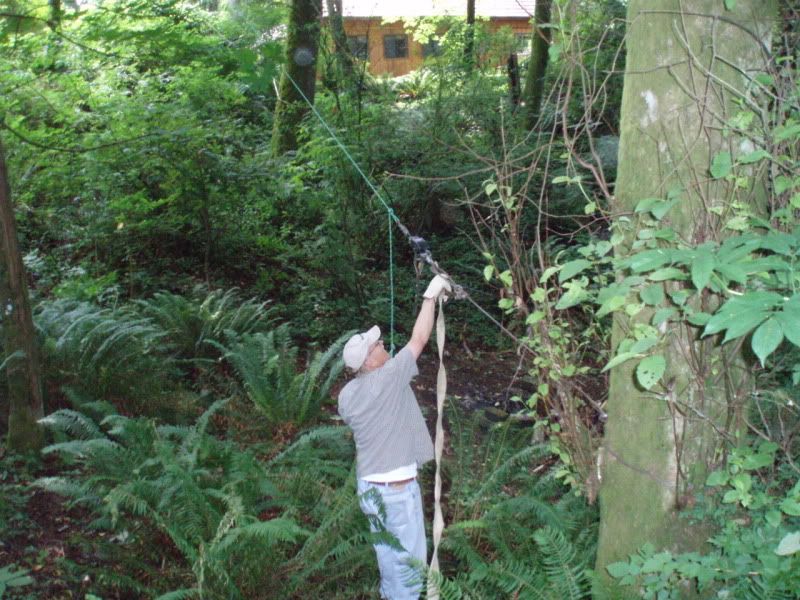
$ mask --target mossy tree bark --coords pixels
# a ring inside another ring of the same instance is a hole
[[[285,69],[280,81],[279,94],[274,117],[272,147],[274,156],[279,156],[298,147],[297,135],[303,119],[309,110],[303,95],[313,104],[316,80],[316,71],[321,19],[321,0],[293,0],[288,28]]]
[[[529,59],[524,91],[523,95],[525,104],[526,125],[528,129],[534,128],[538,120],[543,96],[544,84],[549,56],[549,49],[551,37],[551,29],[544,26],[549,24],[551,16],[551,0],[536,0],[531,39],[531,54]]]
[[[15,219],[3,148],[0,141],[0,323],[3,335],[7,390],[0,390],[7,397],[0,405],[8,406],[8,447],[16,451],[39,450],[43,439],[41,428],[37,422],[43,415],[43,398],[35,330],[33,325],[25,272],[17,239]]]
[[[673,196],[680,199],[660,225],[671,227],[681,239],[696,245],[725,236],[724,225],[745,201],[752,212],[761,212],[765,191],[762,180],[754,176],[746,188],[737,189],[735,181],[711,178],[709,170],[713,156],[725,150],[735,157],[753,150],[746,139],[725,131],[724,123],[741,109],[736,103],[750,98],[753,77],[765,67],[777,9],[776,0],[738,0],[733,10],[726,10],[723,0],[630,0],[628,11],[627,58],[622,105],[619,162],[614,213],[630,214],[641,199]],[[697,330],[669,323],[662,330],[667,367],[662,387],[646,393],[635,384],[635,364],[627,363],[611,371],[607,426],[599,459],[602,463],[600,534],[596,568],[600,577],[596,597],[625,598],[607,574],[606,566],[636,552],[646,541],[669,550],[698,549],[709,533],[695,530],[694,539],[677,515],[678,508],[703,484],[707,470],[718,457],[723,441],[719,432],[735,433],[749,394],[748,373],[737,345],[698,339]],[[614,347],[637,325],[648,325],[653,313],[644,310],[632,318],[617,313],[612,340]],[[626,232],[628,249],[639,226],[634,221]],[[678,283],[666,285],[666,293],[676,291]]]

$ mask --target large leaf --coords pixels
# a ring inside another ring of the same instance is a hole
[[[664,357],[660,355],[654,355],[648,357],[641,361],[637,367],[636,372],[637,381],[644,389],[649,390],[660,380],[664,373],[666,368],[666,361]]]
[[[717,179],[725,177],[731,173],[732,167],[732,158],[730,152],[721,152],[713,157],[710,171],[712,176]]]
[[[637,273],[656,269],[672,262],[672,253],[666,249],[657,249],[640,252],[632,256],[626,261],[626,265],[633,271]]]
[[[698,252],[694,260],[691,265],[691,276],[693,284],[698,291],[704,289],[707,285],[714,268],[715,259],[709,248],[698,248]]]
[[[573,277],[587,268],[591,266],[591,262],[584,259],[577,259],[564,264],[559,273],[559,284]]]
[[[785,303],[781,312],[776,313],[775,317],[781,325],[784,336],[794,345],[800,346],[800,294],[795,294]]]
[[[800,530],[786,535],[781,541],[775,551],[776,554],[783,556],[790,555],[800,551]]]
[[[751,344],[753,350],[763,366],[767,357],[778,347],[783,339],[784,335],[782,331],[780,322],[775,318],[769,318],[757,328],[753,336]]]

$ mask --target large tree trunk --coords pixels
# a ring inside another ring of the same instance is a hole
[[[721,0],[631,0],[628,9],[627,60],[622,103],[620,144],[615,213],[630,214],[641,199],[663,198],[676,190],[681,199],[664,220],[683,239],[695,245],[724,236],[723,224],[731,215],[733,201],[745,198],[757,214],[765,194],[762,181],[751,179],[751,188],[738,190],[733,182],[709,177],[710,160],[722,150],[739,155],[745,145],[742,137],[724,134],[723,122],[739,111],[733,100],[748,96],[752,77],[764,66],[776,9],[775,0],[738,0],[734,11],[726,11]],[[722,442],[717,430],[735,431],[748,397],[748,376],[736,346],[700,340],[695,329],[668,323],[664,338],[667,367],[662,389],[646,393],[634,384],[634,366],[630,362],[611,370],[608,419],[602,450],[601,521],[596,570],[602,579],[596,597],[626,597],[607,577],[606,566],[631,555],[646,542],[671,550],[699,549],[708,533],[686,526],[677,516],[682,502],[703,486],[707,470]],[[617,313],[612,340],[614,348],[636,324],[649,323],[653,311],[642,311],[633,319]]]
[[[0,404],[8,406],[8,446],[15,451],[38,450],[41,446],[43,438],[41,429],[37,422],[43,415],[43,398],[35,330],[33,326],[25,273],[17,238],[15,220],[3,148],[0,141],[0,321],[4,342],[3,357],[6,361],[7,390],[0,390],[0,393],[7,394],[7,401]]]
[[[551,36],[551,28],[542,26],[549,24],[551,16],[551,0],[536,0],[531,41],[531,54],[529,59],[524,92],[526,123],[527,129],[532,129],[538,120],[543,95],[545,78],[549,56],[549,51]]]
[[[274,117],[273,136],[272,143],[273,155],[278,156],[288,151],[296,150],[298,146],[297,135],[301,122],[309,110],[303,95],[310,103],[314,101],[318,47],[320,30],[321,0],[293,0],[288,31],[285,69],[281,78],[279,96]]]

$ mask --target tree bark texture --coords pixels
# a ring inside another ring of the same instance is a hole
[[[9,407],[7,440],[9,448],[18,451],[39,450],[43,440],[41,428],[37,422],[43,415],[43,395],[35,330],[33,325],[25,272],[16,234],[16,226],[3,147],[0,141],[0,321],[4,342],[3,358],[6,362],[7,389],[0,392],[7,395],[7,402],[0,403]]]
[[[549,56],[549,51],[551,36],[551,28],[542,26],[550,24],[551,14],[551,0],[536,0],[531,39],[531,54],[529,59],[524,92],[526,123],[527,129],[533,129],[538,120],[544,91],[544,84]]]
[[[724,236],[723,223],[732,216],[734,201],[746,198],[755,214],[761,211],[765,193],[762,180],[755,176],[747,190],[736,190],[734,182],[709,176],[710,162],[718,152],[729,151],[735,157],[753,150],[744,138],[724,132],[723,123],[739,110],[734,101],[749,97],[752,78],[765,67],[777,10],[775,0],[739,0],[730,12],[720,0],[631,0],[628,7],[627,60],[622,103],[619,163],[614,212],[630,214],[642,198],[664,198],[673,191],[680,199],[662,223],[673,228],[682,239],[697,245]],[[701,489],[708,470],[718,458],[723,441],[718,431],[736,432],[749,395],[749,374],[736,344],[719,345],[712,340],[700,340],[697,330],[668,322],[664,332],[664,354],[667,364],[663,387],[646,393],[636,386],[633,360],[611,371],[607,426],[597,465],[603,475],[600,490],[601,524],[596,568],[601,581],[596,592],[598,598],[625,598],[606,574],[606,566],[634,554],[645,542],[673,551],[699,549],[709,533],[687,527],[676,514],[683,501]],[[612,338],[614,348],[638,324],[648,324],[653,312],[644,310],[633,319],[617,312]],[[629,245],[638,226],[627,231]],[[677,284],[668,284],[665,292],[675,291]]]
[[[274,117],[272,147],[274,157],[298,148],[297,134],[302,121],[309,110],[303,95],[313,104],[315,91],[317,59],[321,19],[321,0],[293,0],[288,30],[285,69],[280,82],[279,94]]]

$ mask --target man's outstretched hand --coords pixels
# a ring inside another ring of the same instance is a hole
[[[452,293],[452,287],[449,281],[444,277],[440,275],[436,275],[430,282],[426,290],[423,295],[426,298],[437,298],[444,293],[446,299],[448,293]]]

